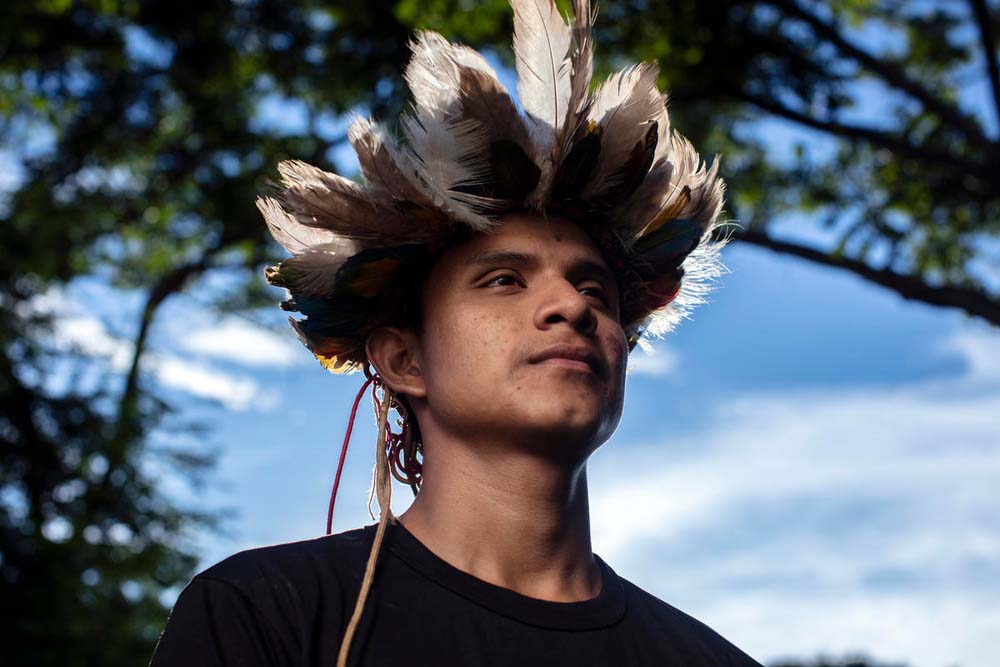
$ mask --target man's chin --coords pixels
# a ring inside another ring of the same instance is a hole
[[[588,419],[578,415],[564,415],[533,420],[523,431],[524,440],[542,451],[553,455],[560,460],[575,461],[584,460],[611,436],[614,429],[608,427],[601,414]]]

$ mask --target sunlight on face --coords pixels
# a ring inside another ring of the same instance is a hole
[[[445,252],[434,267],[424,287],[424,328],[420,343],[427,394],[427,415],[438,427],[466,440],[488,433],[532,447],[546,446],[544,455],[581,461],[609,438],[620,420],[624,395],[624,373],[628,347],[618,316],[618,290],[614,277],[593,241],[580,227],[563,219],[518,212],[505,215],[495,232],[480,234]]]

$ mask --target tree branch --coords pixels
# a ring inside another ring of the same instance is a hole
[[[904,156],[923,161],[947,165],[978,176],[989,182],[996,181],[996,175],[986,166],[949,153],[936,150],[913,144],[887,133],[868,128],[846,125],[832,121],[823,121],[782,105],[777,102],[746,91],[738,91],[734,96],[763,110],[786,119],[835,135],[851,139],[860,139],[877,146],[886,148],[899,156]]]
[[[978,144],[993,144],[998,142],[987,137],[976,123],[959,109],[934,94],[920,83],[912,78],[901,68],[887,60],[878,58],[849,42],[834,25],[829,24],[803,8],[794,0],[764,0],[766,3],[785,10],[788,15],[799,19],[810,25],[818,36],[827,40],[848,56],[856,61],[869,71],[882,77],[887,83],[920,101],[927,110],[931,111],[963,132],[971,142]]]
[[[133,432],[139,395],[138,384],[140,362],[144,352],[149,332],[156,312],[169,296],[181,290],[190,279],[200,274],[210,266],[211,259],[223,250],[223,245],[210,248],[198,259],[178,266],[162,276],[150,287],[142,313],[124,389],[119,400],[118,412],[113,436],[109,443],[108,457],[118,457],[122,455]]]
[[[1000,122],[1000,67],[997,60],[997,44],[992,28],[992,24],[988,6],[984,0],[969,0],[978,25],[994,101],[995,111]]]
[[[980,289],[951,286],[931,286],[918,277],[901,274],[888,269],[877,269],[857,260],[832,255],[804,246],[775,239],[760,231],[748,230],[734,235],[733,239],[782,253],[789,254],[827,266],[848,270],[872,282],[888,288],[904,298],[938,306],[958,307],[970,315],[979,317],[995,325],[1000,325],[1000,298],[994,297]]]

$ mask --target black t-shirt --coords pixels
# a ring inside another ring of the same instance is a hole
[[[587,601],[564,603],[534,599],[486,582],[447,564],[418,541],[401,523],[389,524],[366,607],[350,650],[349,666],[413,666],[527,667],[535,665],[697,667],[761,667],[758,663],[704,624],[619,577],[601,558],[594,556],[604,575],[600,595]],[[153,656],[151,667],[196,667],[204,665],[331,667],[336,663],[341,638],[353,611],[377,525],[370,526],[316,539],[249,550],[230,557],[197,575],[180,595]]]

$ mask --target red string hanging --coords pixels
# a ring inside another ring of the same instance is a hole
[[[360,401],[367,387],[374,381],[374,377],[370,375],[359,391],[354,402],[345,436],[329,503],[326,530],[327,535],[332,534],[332,524],[335,501],[346,456],[348,446],[353,427],[356,414]]]
[[[332,534],[332,523],[335,501],[360,400],[368,387],[372,385],[372,401],[376,419],[380,417],[378,392],[381,387],[383,394],[383,400],[390,400],[394,409],[401,415],[398,421],[399,432],[394,432],[386,420],[385,441],[379,445],[385,450],[379,453],[388,459],[391,475],[401,482],[409,484],[416,496],[422,480],[422,464],[414,456],[407,462],[406,449],[412,436],[408,413],[391,395],[381,382],[381,378],[366,364],[364,369],[367,379],[360,389],[354,401],[342,448],[329,503],[326,530],[327,535]]]

